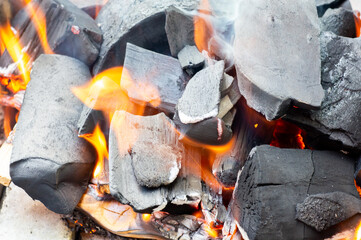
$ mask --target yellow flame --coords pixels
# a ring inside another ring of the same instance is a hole
[[[93,178],[98,179],[101,175],[101,174],[104,170],[104,160],[109,158],[109,154],[108,153],[106,140],[104,135],[99,126],[98,124],[92,134],[86,134],[79,137],[81,137],[85,139],[93,145],[97,152],[97,159],[95,168],[93,174]]]
[[[360,223],[356,229],[355,234],[355,240],[361,240],[361,221]]]
[[[209,236],[213,238],[217,238],[218,236],[218,232],[210,226],[208,224],[204,224],[204,228],[206,232],[207,232]]]
[[[151,214],[142,214],[142,217],[143,221],[148,222],[151,220]]]
[[[35,10],[33,4],[28,4],[33,0],[24,0],[27,5],[25,8],[28,12],[38,34],[40,42],[43,48],[45,54],[53,54],[53,52],[49,45],[47,37],[46,17],[40,7],[39,6],[38,11]]]
[[[27,69],[30,59],[28,55],[23,51],[23,48],[17,37],[13,32],[9,22],[4,25],[0,27],[0,37],[2,42],[6,48],[10,56],[16,64],[22,76],[22,79],[13,79],[7,81],[11,81],[11,85],[6,85],[10,91],[15,92],[25,89],[27,84],[30,80],[30,73]]]

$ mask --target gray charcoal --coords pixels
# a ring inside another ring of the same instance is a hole
[[[324,94],[321,86],[320,69],[321,62],[319,54],[320,50],[319,35],[319,22],[316,11],[314,0],[294,1],[282,0],[278,1],[266,0],[243,0],[240,4],[235,27],[234,55],[240,92],[245,98],[249,106],[261,113],[269,120],[280,118],[292,104],[302,108],[313,109],[320,107]]]
[[[322,234],[300,221],[296,220],[296,208],[297,204],[302,204],[308,196],[316,194],[327,194],[335,192],[340,192],[358,198],[358,194],[354,185],[354,181],[352,175],[354,171],[354,159],[338,152],[305,150],[285,149],[281,149],[265,145],[256,147],[252,150],[244,167],[238,178],[236,187],[233,196],[233,202],[231,206],[233,215],[239,226],[244,229],[250,239],[324,239]],[[321,216],[327,216],[328,209],[319,209]],[[349,213],[349,206],[346,208],[346,203],[341,205],[344,211]],[[332,224],[336,224],[335,218],[328,219]]]
[[[165,10],[172,5],[182,9],[191,10],[195,9],[198,4],[198,0],[186,0],[182,1],[166,0],[146,0],[142,1],[126,0],[110,0],[101,10],[96,20],[104,34],[104,40],[100,51],[100,55],[93,69],[94,74],[98,73],[106,69],[117,66],[123,65],[124,61],[124,56],[127,42],[131,43],[149,50],[151,50],[159,53],[170,54],[165,28],[166,17]]]
[[[189,81],[183,94],[179,101],[177,106],[179,118],[183,124],[196,123],[208,118],[217,116],[218,112],[218,107],[220,100],[220,87],[221,81],[223,77],[224,65],[224,61],[220,61],[213,65],[199,72]]]
[[[222,189],[218,187],[213,186],[213,188],[209,187],[204,184],[203,186],[202,203],[202,212],[204,216],[205,220],[209,225],[218,226],[219,224],[223,225],[223,224],[226,220],[227,210],[223,204],[222,191]]]
[[[40,12],[45,13],[46,17],[47,35],[48,42],[50,47],[54,53],[73,57],[83,62],[89,66],[93,64],[98,56],[101,42],[102,42],[102,33],[93,19],[84,12],[67,0],[36,0],[31,2],[38,16]],[[33,62],[40,54],[45,53],[40,43],[39,37],[34,24],[31,21],[26,9],[22,9],[12,20],[12,24],[19,35],[21,44],[26,47],[26,52],[30,57]],[[7,68],[13,61],[6,50],[0,59],[0,67]],[[9,75],[14,74],[18,74],[16,67],[5,72]]]
[[[205,59],[204,57],[199,51],[196,46],[190,46],[188,45],[182,49],[178,54],[178,58],[181,65],[184,70],[186,70],[189,75],[193,75],[204,67]]]
[[[241,96],[236,83],[234,83],[236,82],[232,83],[230,87],[225,91],[223,92],[228,92],[227,95],[222,98],[219,104],[219,111],[217,117],[223,119],[226,115],[237,103],[241,97]],[[221,83],[221,89],[224,87]]]
[[[13,183],[22,188],[34,199],[40,200],[45,206],[56,213],[69,214],[73,211],[86,189],[94,164],[95,156],[86,140],[77,137],[76,125],[83,105],[71,92],[71,88],[85,84],[91,77],[88,67],[80,61],[66,56],[56,55],[41,55],[34,64],[31,74],[31,80],[28,85],[18,121],[11,159],[10,172]]]
[[[354,38],[356,37],[356,27],[355,22],[354,15],[353,11],[344,9],[345,8],[338,8],[336,9],[328,9],[321,19],[321,30],[324,31],[330,31],[340,36]]]
[[[173,56],[177,56],[182,49],[188,45],[193,46],[195,45],[194,38],[194,21],[193,19],[195,15],[191,13],[175,7],[176,6],[170,6],[166,11],[166,20],[165,29],[171,53]]]
[[[198,143],[201,143],[209,145],[223,145],[230,141],[232,137],[232,130],[229,125],[228,127],[222,119],[215,117],[209,118],[200,122],[192,124],[183,124],[179,119],[177,115],[174,120],[175,124],[176,124],[177,128],[182,135],[185,136]]]
[[[124,67],[127,72],[126,77],[130,76],[131,79],[134,83],[134,87],[127,88],[127,86],[123,87],[126,88],[129,97],[137,103],[141,103],[148,102],[160,99],[161,103],[156,108],[165,112],[174,114],[175,107],[185,88],[187,79],[178,60],[174,58],[153,52],[136,46],[128,42],[125,56]],[[142,92],[140,89],[148,87],[149,90],[149,85],[155,88],[156,93],[145,94],[143,90]],[[123,86],[122,84],[127,81],[121,81],[121,86]],[[124,78],[124,74],[123,72],[122,78]]]
[[[331,192],[333,193],[319,194],[308,196],[301,204],[297,204],[296,211],[296,218],[301,221],[314,228],[318,231],[323,231],[330,227],[346,220],[361,212],[361,202],[360,198],[347,194],[343,192]]]
[[[192,148],[185,147],[182,143],[178,142],[178,136],[174,130],[171,121],[163,113],[153,116],[137,116],[121,111],[117,111],[113,118],[110,134],[109,147],[110,190],[112,195],[119,201],[124,204],[130,204],[136,211],[143,212],[150,212],[156,208],[161,211],[169,202],[178,205],[186,204],[195,205],[199,204],[201,191],[200,178],[200,154]],[[192,173],[187,172],[185,165],[191,166],[192,162],[195,166],[192,170]],[[169,186],[161,186],[172,182]],[[147,188],[159,186],[159,188]]]
[[[361,122],[358,120],[361,113],[361,107],[359,103],[361,99],[360,91],[361,87],[361,69],[357,66],[361,64],[361,40],[357,38],[347,38],[338,36],[330,32],[325,32],[321,34],[322,84],[326,95],[322,103],[320,111],[311,111],[310,116],[306,115],[300,115],[296,109],[289,113],[288,118],[306,127],[309,133],[319,133],[328,136],[327,142],[337,142],[342,143],[342,148],[346,148],[352,150],[357,150],[361,149]]]
[[[222,97],[226,95],[229,91],[230,90],[232,85],[234,81],[234,78],[231,76],[225,73],[224,72],[223,78],[221,84],[221,88],[220,88],[222,96]]]
[[[87,106],[84,105],[84,106],[77,124],[78,134],[80,136],[86,134],[92,133],[94,130],[96,126],[100,121],[104,120],[103,112],[92,109]]]
[[[339,7],[347,1],[343,0],[315,0],[318,14],[319,17],[322,17],[328,9],[333,8],[337,8]]]

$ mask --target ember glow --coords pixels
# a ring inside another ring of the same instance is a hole
[[[97,154],[97,159],[95,168],[93,174],[93,178],[98,179],[101,177],[101,173],[104,172],[104,160],[108,160],[109,156],[107,148],[107,145],[105,137],[99,126],[100,125],[97,125],[93,133],[80,136],[81,137],[85,139],[93,145],[96,150]]]
[[[270,145],[273,146],[281,148],[292,148],[305,149],[305,145],[303,139],[303,135],[305,134],[300,128],[293,124],[285,121],[283,120],[278,120],[276,123],[276,127],[274,131],[272,140]]]
[[[361,240],[361,222],[360,222],[355,231],[355,234],[354,239],[357,240]]]

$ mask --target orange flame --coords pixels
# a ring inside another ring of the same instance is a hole
[[[356,37],[360,37],[361,25],[361,13],[358,11],[354,11],[354,15],[356,30]]]
[[[151,219],[151,214],[142,214],[142,218],[144,222],[149,222]]]
[[[208,0],[201,0],[199,7],[200,11],[199,9],[198,15],[194,17],[194,41],[199,51],[201,51],[205,50],[209,52],[209,49],[208,44],[209,40],[213,34],[213,29],[211,21],[209,19],[209,13],[211,10]]]
[[[105,137],[100,128],[98,124],[92,134],[86,134],[79,137],[81,137],[85,139],[93,145],[97,152],[97,159],[95,168],[93,174],[93,178],[98,179],[101,177],[101,173],[103,173],[104,169],[104,160],[109,158],[108,150],[107,149],[107,145]]]
[[[37,32],[42,46],[45,54],[52,54],[54,53],[50,47],[48,41],[47,36],[46,19],[45,15],[42,10],[38,7],[38,11],[35,10],[33,4],[28,4],[33,0],[24,0],[27,5],[25,8],[28,12]]]
[[[218,236],[218,232],[210,226],[209,225],[205,223],[204,225],[204,229],[208,234],[209,236],[213,238],[217,238]]]
[[[103,5],[104,5],[109,1],[107,0],[97,0],[96,2],[95,17],[95,19],[98,15]]]
[[[24,52],[22,47],[17,37],[13,32],[9,22],[4,25],[0,27],[0,37],[9,54],[13,60],[16,64],[20,72],[21,72],[22,78],[2,79],[0,80],[3,85],[5,80],[8,84],[5,84],[10,91],[15,92],[25,89],[27,84],[30,80],[30,72],[27,70],[30,59],[28,55]],[[7,77],[13,77],[12,75]]]
[[[361,221],[360,223],[356,229],[355,234],[355,240],[361,240]]]
[[[305,133],[297,126],[281,119],[276,121],[276,127],[273,133],[273,138],[270,145],[273,146],[281,148],[292,148],[305,149],[305,144],[303,140],[303,136]]]

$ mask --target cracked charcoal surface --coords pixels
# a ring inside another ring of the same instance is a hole
[[[182,9],[191,10],[195,9],[198,4],[198,0],[156,0],[133,1],[125,0],[110,0],[101,10],[96,20],[104,34],[104,39],[100,51],[99,58],[94,67],[93,72],[98,73],[111,67],[123,65],[126,43],[129,42],[141,47],[160,53],[169,53],[168,41],[165,30],[165,11],[169,6],[173,5]]]
[[[42,11],[46,14],[47,30],[47,37],[50,48],[57,54],[65,55],[76,58],[89,66],[93,64],[98,56],[101,42],[102,42],[102,35],[101,31],[94,20],[83,11],[67,0],[38,0],[31,2],[36,6],[34,8],[36,12]],[[16,15],[12,21],[12,25],[17,31],[20,37],[20,42],[26,47],[26,51],[31,57],[33,62],[40,54],[44,53],[39,40],[38,34],[34,26],[31,22],[25,9],[23,9]],[[0,67],[6,67],[13,62],[7,51],[0,57]],[[74,34],[73,28],[80,30],[78,34]],[[17,74],[15,70],[9,73]]]
[[[314,228],[318,231],[322,231],[336,224],[346,220],[357,214],[361,212],[361,202],[360,198],[347,194],[343,192],[331,192],[333,193],[320,194],[312,195],[307,197],[303,203],[297,204],[296,211],[296,218]]]
[[[31,75],[31,80],[28,85],[24,100],[18,120],[11,159],[10,172],[12,180],[16,185],[21,187],[34,199],[40,200],[45,206],[56,213],[67,214],[72,212],[86,189],[92,170],[95,156],[84,139],[78,138],[76,125],[83,105],[71,92],[71,88],[77,86],[85,84],[91,77],[88,67],[80,61],[69,57],[58,55],[42,55],[35,61]]]
[[[292,103],[302,108],[313,109],[320,107],[324,94],[320,82],[320,64],[319,22],[316,11],[314,0],[296,1],[291,2],[286,0],[277,1],[265,0],[243,0],[239,7],[239,14],[235,26],[234,56],[238,79],[239,89],[250,107],[263,114],[270,120],[281,117]]]
[[[354,14],[352,11],[344,9],[345,8],[339,8],[335,9],[331,9],[327,10],[323,17],[320,19],[321,23],[321,30],[324,31],[330,31],[340,36],[354,38],[356,37],[356,27],[355,23]]]
[[[177,59],[164,55],[153,52],[129,43],[127,43],[124,67],[128,73],[125,76],[123,72],[122,78],[130,77],[134,83],[134,87],[123,86],[127,91],[129,97],[137,102],[148,102],[160,100],[160,104],[156,108],[166,112],[174,114],[175,109],[174,109],[185,88],[187,80],[188,80],[182,69],[181,65]],[[155,89],[151,92],[138,91],[142,88]],[[121,87],[124,82],[129,82],[127,81],[121,81]],[[150,84],[153,88],[149,88]]]
[[[232,212],[235,219],[247,233],[250,239],[321,239],[322,235],[312,228],[295,219],[296,215],[296,205],[303,202],[308,195],[336,192],[342,192],[358,198],[358,194],[354,186],[352,175],[354,168],[354,160],[342,154],[335,152],[286,149],[281,149],[264,145],[255,148],[251,151],[250,156],[243,169],[238,180],[233,196]]]
[[[361,69],[359,66],[361,63],[361,39],[355,38],[356,39],[341,37],[329,32],[325,32],[321,34],[322,83],[325,93],[325,97],[319,110],[311,112],[309,117],[305,116],[301,117],[296,109],[290,112],[290,119],[303,125],[308,128],[307,130],[316,134],[320,133],[328,136],[328,141],[335,142],[339,142],[346,148],[359,151],[361,148],[361,121],[358,120],[361,113],[361,107],[359,103],[361,100],[361,82],[359,81],[361,77]]]

